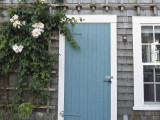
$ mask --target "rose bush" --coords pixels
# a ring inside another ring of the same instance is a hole
[[[11,111],[18,112],[18,106],[24,103],[30,102],[33,106],[37,106],[44,105],[46,101],[50,96],[50,92],[46,88],[49,82],[53,81],[53,78],[51,74],[54,67],[57,61],[57,54],[51,54],[48,50],[51,32],[53,30],[57,29],[66,36],[66,38],[72,47],[79,49],[78,44],[74,40],[72,35],[67,27],[68,24],[70,24],[74,27],[77,22],[74,18],[68,18],[65,14],[64,10],[60,7],[56,8],[55,14],[50,14],[48,4],[44,4],[45,0],[40,0],[40,1],[33,3],[27,8],[22,5],[24,4],[19,4],[18,8],[12,9],[8,9],[9,14],[11,18],[8,22],[1,25],[0,34],[0,77],[4,78],[8,76],[11,71],[17,71],[17,80],[14,91],[13,108],[15,109]],[[27,88],[29,96],[29,98],[23,97],[23,88]],[[8,110],[8,100],[2,101]],[[28,81],[28,76],[32,76],[33,81]],[[12,66],[16,64],[16,68]],[[5,87],[7,92],[7,86],[3,86]],[[4,118],[1,115],[0,118]]]

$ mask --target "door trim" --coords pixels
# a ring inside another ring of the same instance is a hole
[[[71,18],[73,17],[78,20],[80,17],[85,20],[82,22],[79,21],[78,23],[110,23],[111,25],[111,76],[113,76],[113,77],[111,85],[111,120],[117,120],[117,16],[115,15],[67,15],[67,17]],[[59,78],[58,95],[58,120],[64,120],[64,116],[63,118],[62,116],[63,113],[60,112],[64,111],[64,87],[65,69],[65,36],[64,36],[61,34],[59,34],[59,70]]]

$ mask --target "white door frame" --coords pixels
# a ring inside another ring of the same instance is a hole
[[[85,20],[84,21],[78,23],[110,23],[111,25],[111,76],[113,76],[112,82],[111,85],[111,120],[117,120],[117,16],[115,15],[67,15],[67,17],[71,18],[73,17],[78,20],[80,17]],[[58,120],[64,120],[63,114],[64,108],[64,87],[65,69],[65,36],[59,34],[59,70],[59,74],[58,99]]]

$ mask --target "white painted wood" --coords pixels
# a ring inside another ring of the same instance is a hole
[[[136,23],[140,25],[140,24],[144,25],[142,24],[150,24],[151,25],[156,24],[160,24],[160,17],[158,16],[150,17],[152,16],[145,16],[147,17],[141,16],[133,16],[133,21],[134,19],[133,24],[135,24]],[[134,27],[134,26],[133,25],[133,27]]]
[[[82,3],[80,2],[82,1],[78,0],[78,4]]]
[[[115,22],[113,23],[111,23],[111,76],[113,76],[113,78],[111,86],[111,120],[117,120],[117,23]]]
[[[73,17],[78,20],[80,18],[86,19],[82,22],[78,21],[80,23],[110,23],[111,25],[111,76],[113,76],[111,87],[111,120],[117,120],[117,28],[117,16],[115,15],[67,15],[67,17],[71,18]],[[58,107],[58,120],[64,120],[64,118],[60,115],[61,111],[64,111],[64,79],[65,71],[64,73],[65,67],[65,36],[64,38],[61,34],[60,36],[59,42],[59,55],[60,53],[59,60],[59,84]]]
[[[59,114],[64,111],[64,85],[65,69],[65,50],[64,52],[65,48],[65,36],[64,36],[61,34],[59,34],[59,83],[58,87],[59,85],[58,89],[59,87],[58,92],[58,120],[62,120],[64,119],[62,115]]]
[[[133,47],[134,51],[133,49],[134,63],[134,106],[141,106],[143,103],[142,104],[143,100],[143,92],[142,88],[143,84],[143,75],[142,77],[143,73],[142,62],[141,62],[142,60],[141,55],[142,57],[141,42],[141,25],[137,24],[134,20],[133,23]]]
[[[108,4],[108,0],[105,0],[105,3]]]
[[[153,65],[151,66],[155,65],[159,65],[160,67],[160,63],[141,63],[144,65]]]
[[[150,105],[146,105],[148,106],[135,106],[134,105],[133,110],[160,110],[160,105],[154,105],[156,106]]]
[[[121,0],[121,4],[123,4],[123,0]]]
[[[117,21],[117,17],[116,19],[115,15],[68,15],[69,19],[70,18],[74,17],[77,21],[78,20],[81,18],[85,20],[84,21],[80,23],[116,23]],[[79,20],[78,22],[80,22]]]
[[[160,65],[159,63],[142,63],[142,53],[141,36],[141,26],[143,25],[147,25],[160,24],[160,17],[149,17],[133,16],[132,20],[133,22],[133,50],[134,66],[134,103],[133,110],[160,110],[160,108],[156,107],[158,105],[154,106],[144,104],[144,96],[143,79],[143,65]]]

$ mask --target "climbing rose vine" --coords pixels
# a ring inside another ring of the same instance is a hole
[[[68,24],[71,24],[73,28],[77,21],[75,18],[68,18],[65,14],[63,8],[57,7],[54,13],[50,15],[48,3],[47,5],[44,0],[39,0],[39,1],[31,4],[27,7],[19,3],[18,7],[14,9],[7,9],[10,16],[10,20],[2,25],[1,23],[0,36],[0,77],[5,78],[13,71],[17,71],[17,78],[14,91],[12,105],[12,113],[13,111],[15,116],[20,110],[20,113],[24,113],[24,111],[28,110],[30,111],[26,113],[30,114],[33,108],[41,105],[45,105],[46,101],[50,96],[50,92],[46,88],[49,82],[53,81],[52,72],[55,68],[54,67],[57,61],[57,54],[51,54],[48,50],[50,40],[51,32],[54,30],[59,30],[61,34],[65,35],[66,38],[72,47],[76,49],[80,49],[78,45],[74,40],[73,36],[71,35],[70,31],[67,27]],[[6,107],[6,111],[10,111],[8,109],[9,104],[6,99],[0,102]],[[24,88],[27,88],[28,96],[26,99],[23,95]],[[32,80],[27,79],[32,77]],[[23,116],[28,116],[25,114],[23,114]],[[5,117],[0,116],[1,119]],[[8,88],[5,85],[4,88]]]

